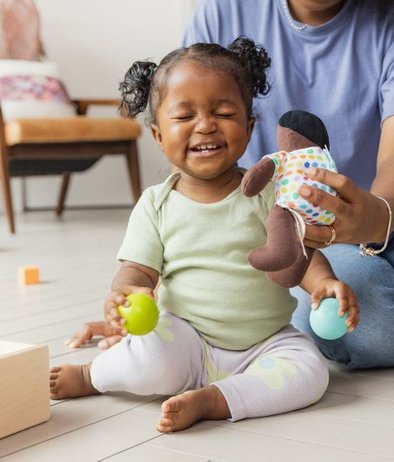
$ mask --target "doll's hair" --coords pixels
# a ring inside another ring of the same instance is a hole
[[[250,39],[242,36],[234,40],[227,49],[218,44],[200,43],[193,44],[189,47],[177,49],[164,57],[158,66],[150,61],[136,61],[125,74],[124,81],[120,83],[120,89],[122,100],[120,107],[121,113],[129,117],[134,117],[148,108],[147,124],[155,123],[156,113],[162,99],[168,77],[177,64],[186,60],[192,60],[212,70],[230,75],[238,85],[249,117],[252,112],[252,103],[255,96],[267,94],[270,88],[266,75],[266,70],[270,66],[271,61],[265,49]]]

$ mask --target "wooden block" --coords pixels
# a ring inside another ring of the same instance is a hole
[[[39,284],[40,282],[40,272],[39,267],[35,266],[25,266],[19,268],[19,279],[20,283],[24,285]]]
[[[49,378],[49,354],[47,345],[32,345],[0,341],[0,436],[1,438],[44,422],[50,418]]]

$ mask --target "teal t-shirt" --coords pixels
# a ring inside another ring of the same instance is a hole
[[[207,204],[197,202],[172,189],[178,174],[173,174],[162,184],[146,189],[131,214],[125,237],[118,254],[119,259],[139,263],[157,270],[161,277],[158,302],[160,308],[188,321],[213,346],[234,350],[245,350],[271,336],[289,323],[296,304],[288,290],[275,285],[263,273],[251,267],[247,259],[248,252],[266,241],[265,221],[274,201],[272,184],[256,197],[248,198],[242,194],[239,187],[221,201]]]

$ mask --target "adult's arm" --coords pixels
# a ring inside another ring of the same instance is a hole
[[[377,173],[371,188],[371,193],[385,198],[389,203],[393,211],[394,209],[394,116],[386,118],[382,126],[382,133],[379,148],[377,162]],[[394,228],[394,224],[392,224],[392,231]]]
[[[386,118],[383,122],[377,160],[377,172],[373,183],[370,192],[356,186],[354,182],[344,175],[333,173],[323,169],[316,169],[315,173],[309,176],[333,188],[338,192],[338,196],[334,197],[317,188],[303,186],[300,190],[300,195],[310,202],[332,211],[336,216],[335,226],[337,243],[381,242],[385,240],[388,221],[388,210],[385,204],[378,196],[385,198],[394,211],[394,188],[393,184],[394,172],[394,116]],[[310,247],[317,248],[325,247],[323,243],[331,239],[331,230],[327,227],[307,226],[305,238],[305,244]],[[394,222],[390,230],[394,229]]]

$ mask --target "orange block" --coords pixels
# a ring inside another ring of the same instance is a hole
[[[19,280],[21,284],[26,285],[39,284],[40,282],[40,271],[39,267],[35,266],[25,266],[19,268]]]

